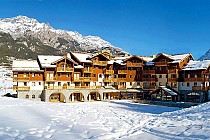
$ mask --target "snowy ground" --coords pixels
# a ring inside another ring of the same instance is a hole
[[[0,95],[7,93],[12,93],[12,71],[10,67],[10,69],[3,66],[0,66]]]
[[[110,139],[181,139],[210,139],[210,103],[203,104],[199,106],[181,110],[178,108],[174,108],[159,106],[144,105],[125,101],[99,102],[68,103],[55,103],[39,102],[17,99],[6,97],[0,97],[0,139],[15,139],[13,140],[24,139],[30,140],[37,139],[57,139],[62,140],[69,139],[99,139],[103,140]]]

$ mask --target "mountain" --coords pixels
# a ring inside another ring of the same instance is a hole
[[[115,55],[125,54],[125,52],[120,48],[114,46],[110,43],[104,40],[97,36],[84,36],[77,32],[55,29],[51,27],[49,23],[40,23],[35,19],[24,16],[19,16],[11,18],[0,18],[0,58],[7,56],[18,58],[31,59],[29,58],[35,59],[38,54],[51,54],[56,55],[63,54],[70,51],[91,52],[100,51],[106,49],[110,50]]]
[[[210,60],[210,48],[205,54],[201,56],[198,60]]]

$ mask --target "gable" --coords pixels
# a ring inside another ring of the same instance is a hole
[[[157,57],[152,60],[154,62],[170,62],[174,60],[172,59],[168,56],[165,55],[161,53],[162,54],[158,54]]]

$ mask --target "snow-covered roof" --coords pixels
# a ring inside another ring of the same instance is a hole
[[[80,69],[85,68],[81,65],[77,65],[79,66],[74,66],[74,68]]]
[[[91,56],[91,54],[75,53],[71,53],[81,62],[85,62],[92,63],[92,61],[87,59],[90,58]]]
[[[204,70],[208,68],[210,64],[210,60],[196,61],[190,60],[188,63],[182,70]]]
[[[169,89],[164,86],[160,86],[161,89],[165,91],[171,95],[176,95],[178,94]]]
[[[141,57],[144,61],[148,62],[153,60],[154,58],[150,56],[140,56],[140,59]]]
[[[51,63],[58,60],[62,58],[64,56],[57,56],[43,55],[38,55],[38,58],[42,68],[49,67],[56,67],[56,65],[52,65]]]
[[[37,61],[35,60],[13,60],[12,70],[15,71],[40,71],[40,68]]]
[[[115,57],[108,61],[108,64],[111,64],[116,63],[121,65],[125,65],[127,64],[123,63],[124,60],[130,57],[131,56],[126,56],[124,57]]]
[[[191,54],[189,53],[185,53],[187,54],[183,54],[171,55],[170,58],[174,60],[172,63],[179,63],[183,60],[188,56]]]

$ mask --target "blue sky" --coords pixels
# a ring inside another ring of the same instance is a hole
[[[0,0],[0,18],[13,17],[19,15],[24,15],[30,17],[35,18],[40,22],[48,22],[53,27],[57,29],[62,29],[76,31],[84,35],[95,35],[100,37],[118,47],[132,54],[141,55],[149,55],[156,54],[160,52],[170,53],[168,54],[186,53],[191,52],[196,59],[206,52],[210,47],[210,0]]]

